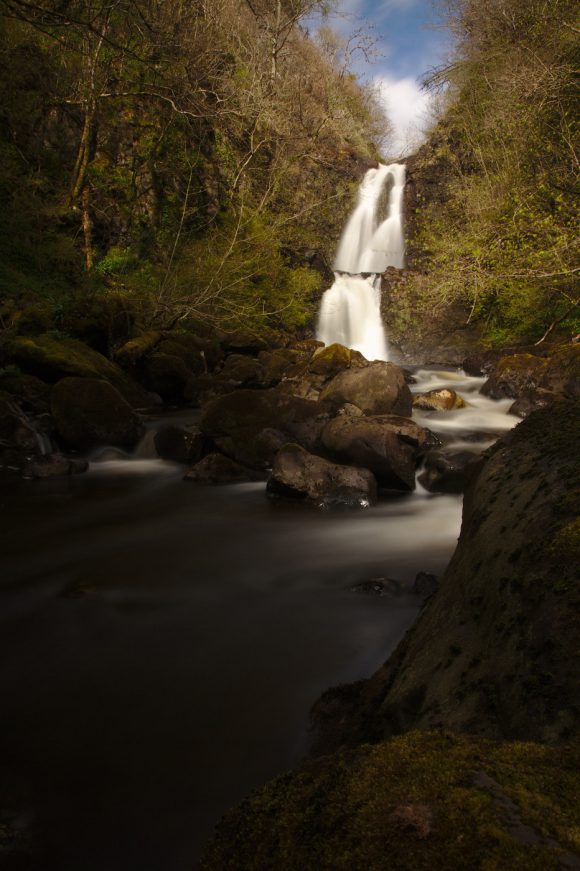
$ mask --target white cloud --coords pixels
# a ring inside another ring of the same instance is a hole
[[[388,143],[391,157],[401,157],[412,152],[424,140],[423,131],[427,122],[431,100],[431,95],[421,90],[416,80],[410,77],[397,79],[387,76],[381,76],[376,80],[387,115],[394,129],[393,134]]]

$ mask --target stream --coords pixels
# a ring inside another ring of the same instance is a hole
[[[223,812],[255,787],[299,762],[308,749],[308,712],[316,697],[329,686],[368,676],[387,658],[416,617],[422,601],[410,593],[392,597],[353,593],[354,584],[379,576],[409,584],[420,570],[441,575],[455,547],[461,520],[461,496],[429,494],[421,488],[360,512],[323,513],[292,503],[273,503],[264,496],[264,483],[205,487],[182,482],[183,468],[151,457],[152,432],[165,419],[150,422],[150,432],[132,457],[108,450],[93,458],[88,473],[71,478],[6,483],[1,486],[2,542],[0,657],[2,792],[18,798],[21,826],[35,831],[39,852],[36,868],[72,871],[189,871]],[[507,413],[511,400],[496,402],[477,393],[483,381],[456,371],[416,370],[413,392],[449,386],[466,398],[469,407],[451,412],[422,412],[413,416],[438,434],[446,449],[481,451],[519,421]],[[182,412],[171,421],[192,422],[195,413]]]

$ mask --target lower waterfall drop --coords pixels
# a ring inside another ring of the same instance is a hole
[[[387,267],[392,266],[400,269],[404,267],[404,244],[402,220],[403,193],[405,184],[405,166],[401,164],[379,164],[378,168],[368,170],[360,187],[358,202],[344,229],[334,262],[335,282],[322,296],[316,337],[327,345],[337,342],[360,352],[369,360],[388,360],[388,352],[386,336],[381,317],[381,276]],[[385,186],[390,180],[391,184],[389,192],[387,218],[378,223],[378,205]]]

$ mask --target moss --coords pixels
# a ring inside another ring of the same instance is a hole
[[[572,749],[556,749],[522,743],[502,744],[450,734],[410,733],[378,745],[340,753],[310,763],[260,789],[223,819],[201,865],[204,870],[277,868],[286,871],[293,869],[401,869],[461,868],[478,869],[554,869],[578,847],[577,819],[580,808],[577,786],[578,752]]]
[[[102,355],[76,339],[57,338],[49,334],[43,334],[38,336],[18,336],[6,342],[1,349],[1,355],[4,360],[16,365],[26,374],[33,375],[48,383],[53,383],[64,377],[71,376],[90,378],[101,378],[111,382],[129,402],[136,406],[148,404],[147,397],[139,387],[131,381],[121,369]]]

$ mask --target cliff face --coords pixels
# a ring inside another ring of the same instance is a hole
[[[379,740],[410,729],[444,728],[497,738],[557,742],[578,736],[580,696],[578,677],[578,610],[580,603],[577,572],[579,540],[578,514],[580,487],[577,440],[580,411],[578,402],[562,402],[535,413],[490,449],[466,494],[462,528],[458,547],[436,593],[429,599],[421,615],[391,659],[370,680],[327,692],[316,706],[315,719],[319,731],[317,752]]]

